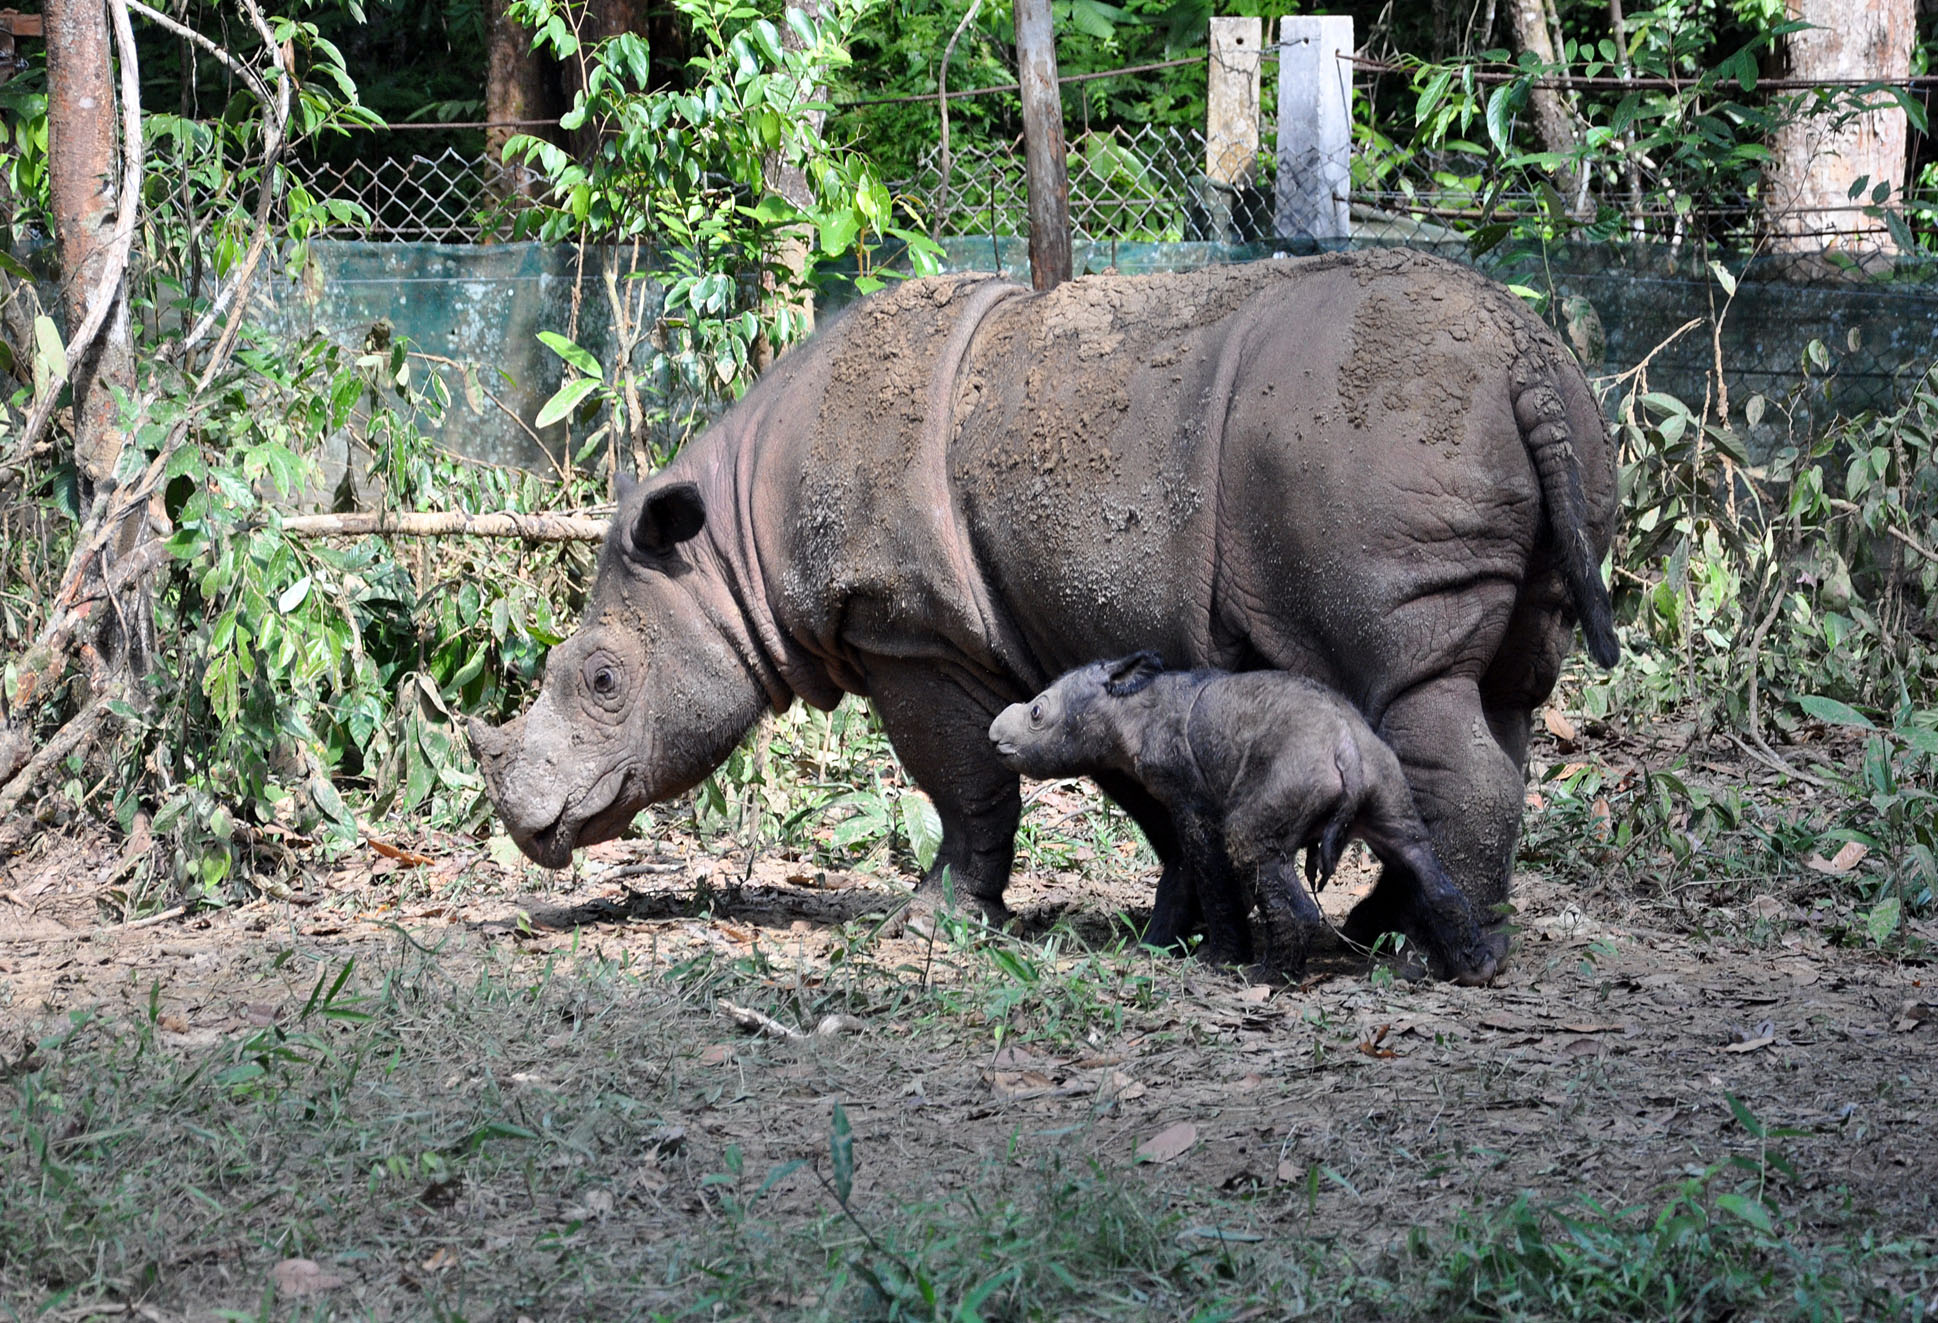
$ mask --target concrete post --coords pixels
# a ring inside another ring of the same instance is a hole
[[[1354,52],[1353,19],[1349,16],[1286,16],[1280,24],[1278,177],[1275,192],[1275,231],[1279,238],[1307,238],[1335,246],[1351,237],[1349,205],[1352,74],[1349,58]]]
[[[1210,60],[1208,76],[1204,207],[1208,237],[1228,242],[1235,239],[1233,217],[1235,200],[1255,183],[1259,133],[1263,24],[1258,17],[1215,17],[1210,20]]]

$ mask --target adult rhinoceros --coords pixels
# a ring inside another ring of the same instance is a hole
[[[1605,424],[1582,374],[1545,325],[1505,290],[1457,264],[1391,250],[1266,262],[1173,275],[1085,277],[1039,295],[987,276],[913,280],[864,302],[782,359],[661,474],[623,487],[581,631],[552,650],[539,698],[509,725],[471,729],[488,788],[513,839],[538,863],[563,867],[574,848],[617,836],[640,809],[704,779],[768,709],[867,695],[908,772],[936,801],[944,836],[925,894],[951,869],[958,891],[1000,918],[1019,813],[1018,777],[998,762],[986,734],[994,715],[1080,662],[1151,648],[1172,666],[1287,669],[1345,694],[1398,753],[1444,865],[1485,915],[1506,897],[1520,820],[1530,711],[1549,693],[1579,615],[1591,655],[1610,665],[1617,652],[1598,564],[1611,536],[1615,466]],[[1362,939],[1412,925],[1403,887],[1382,883],[1353,913],[1347,935]],[[1177,850],[1162,809],[1131,784],[1111,785],[1169,864]]]

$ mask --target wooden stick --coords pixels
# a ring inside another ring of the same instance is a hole
[[[419,537],[462,536],[513,538],[544,542],[603,541],[609,527],[605,521],[557,515],[501,512],[471,515],[461,512],[359,512],[355,513],[286,516],[281,523],[285,535],[295,537],[361,536],[368,535]]]

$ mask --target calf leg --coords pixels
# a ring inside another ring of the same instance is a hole
[[[918,904],[932,906],[943,895],[945,874],[951,881],[958,901],[975,904],[993,924],[1010,917],[1002,897],[1011,871],[1020,806],[1019,778],[997,759],[986,731],[1003,702],[971,676],[955,668],[892,666],[869,673],[870,695],[901,764],[934,802],[943,831],[939,850],[918,891]]]
[[[1387,709],[1379,731],[1399,760],[1440,871],[1465,896],[1495,962],[1505,956],[1507,939],[1497,913],[1507,897],[1523,801],[1522,772],[1496,740],[1473,679],[1450,675],[1413,689]],[[1397,868],[1388,863],[1372,893],[1353,910],[1343,931],[1354,942],[1370,946],[1382,933],[1397,932],[1430,947],[1430,935],[1446,916],[1435,913],[1414,867]]]
[[[1294,979],[1303,975],[1315,934],[1326,930],[1327,921],[1300,876],[1291,854],[1273,854],[1261,862],[1256,871],[1255,894],[1267,943],[1262,962],[1280,975]]]
[[[1407,878],[1412,885],[1402,928],[1409,941],[1423,951],[1435,972],[1450,981],[1477,986],[1492,981],[1501,957],[1483,930],[1465,893],[1452,881],[1434,854],[1426,829],[1401,785],[1376,793],[1356,827],[1387,869]]]
[[[1221,825],[1211,817],[1194,809],[1177,811],[1172,816],[1178,830],[1180,853],[1179,865],[1181,886],[1194,892],[1204,917],[1205,939],[1199,954],[1213,963],[1243,964],[1253,959],[1249,917],[1250,903],[1225,845]]]

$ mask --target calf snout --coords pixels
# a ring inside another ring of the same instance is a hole
[[[1013,758],[1018,754],[1030,728],[1028,709],[1026,705],[1018,703],[1009,706],[995,718],[989,729],[989,738],[995,745],[999,757],[1007,760]]]

